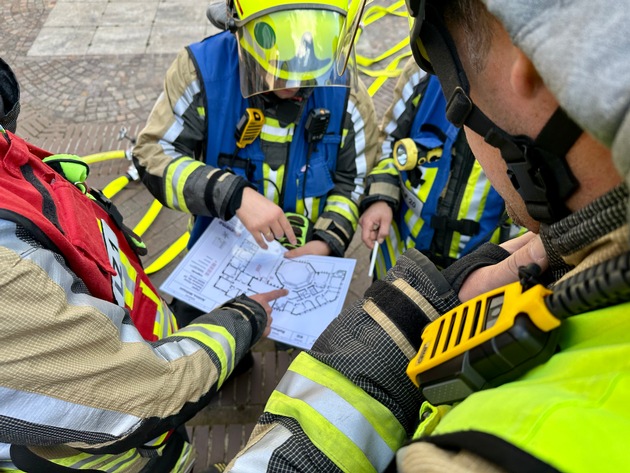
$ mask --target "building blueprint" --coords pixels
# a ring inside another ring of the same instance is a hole
[[[261,249],[237,217],[227,222],[215,219],[163,284],[161,290],[204,311],[209,311],[223,303],[243,293],[248,295],[265,292],[279,288],[289,289],[289,295],[272,302],[272,330],[269,338],[300,348],[309,349],[323,330],[342,309],[355,266],[356,260],[348,258],[309,256],[292,259],[284,258],[285,249],[276,241],[270,242],[267,250]]]

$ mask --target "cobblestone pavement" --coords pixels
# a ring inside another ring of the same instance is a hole
[[[123,125],[133,136],[141,129],[161,89],[164,74],[179,48],[191,41],[182,32],[200,34],[199,39],[211,30],[204,15],[205,3],[191,0],[0,0],[4,14],[0,24],[0,56],[12,66],[21,85],[22,111],[18,125],[18,134],[40,147],[57,153],[66,152],[82,155],[126,147],[116,138]],[[205,464],[230,460],[247,438],[267,398],[296,353],[276,351],[272,342],[262,342],[254,349],[255,365],[251,372],[229,381],[209,407],[191,421],[189,427],[200,454],[197,471]],[[407,19],[388,15],[367,26],[360,36],[357,52],[373,59],[407,36]],[[150,263],[185,230],[185,215],[164,209],[144,236],[150,251],[145,262]],[[132,182],[114,199],[130,226],[136,224],[153,198],[140,184]],[[356,236],[347,255],[358,260],[346,305],[360,297],[369,284],[367,273],[369,253]],[[120,160],[94,166],[90,176],[92,185],[103,186],[126,171],[127,162]],[[395,80],[390,78],[373,96],[379,120],[388,106]],[[179,260],[181,256],[152,277],[158,286]],[[387,7],[394,4],[394,0],[376,0],[371,5]],[[386,67],[390,58],[374,66],[373,70]],[[361,75],[367,86],[374,81],[373,77]],[[157,27],[170,27],[167,33]]]

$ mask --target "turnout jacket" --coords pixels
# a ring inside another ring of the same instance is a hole
[[[239,207],[244,186],[253,187],[285,210],[306,215],[314,224],[314,238],[323,240],[330,246],[333,254],[342,257],[356,229],[359,201],[364,192],[364,180],[375,159],[377,144],[376,116],[371,98],[361,81],[348,80],[352,88],[316,88],[308,93],[302,93],[294,100],[279,100],[271,93],[265,97],[255,96],[244,100],[240,93],[236,40],[230,32],[222,32],[190,46],[180,53],[166,74],[164,88],[134,149],[135,160],[144,182],[155,197],[168,207],[190,213],[202,219],[192,236],[192,242],[211,218],[230,219]],[[265,116],[262,132],[255,142],[238,151],[234,159],[229,159],[237,148],[234,134],[236,126],[246,107],[260,108]],[[312,147],[311,162],[306,165],[308,151],[304,126],[308,114],[312,109],[322,107],[331,110],[331,121],[323,140]],[[285,107],[299,107],[298,116],[288,123],[283,119]],[[248,174],[245,167],[252,164],[254,168]]]
[[[174,316],[142,270],[133,239],[123,231],[122,221],[108,200],[83,182],[71,183],[54,169],[66,170],[67,156],[52,156],[3,130],[0,136],[0,310],[0,471],[72,471],[79,468],[94,471],[188,471],[194,460],[194,451],[177,428],[208,403],[246,351],[259,339],[267,320],[262,307],[247,297],[238,297],[179,331]]]
[[[389,235],[380,247],[375,268],[377,277],[382,278],[395,263],[398,257],[410,248],[416,248],[426,255],[439,267],[446,267],[456,260],[488,241],[500,243],[525,231],[512,223],[506,212],[503,200],[492,186],[467,144],[464,133],[446,120],[445,110],[446,102],[437,78],[423,73],[411,57],[395,87],[393,101],[386,113],[381,126],[381,155],[366,181],[366,195],[361,204],[362,211],[377,201],[384,201],[392,207],[394,213]],[[395,167],[393,153],[394,143],[403,138],[411,138],[417,146],[419,157],[424,154],[437,155],[439,159],[419,165],[411,171],[401,171]]]
[[[228,465],[227,471],[344,472],[398,471],[408,473],[414,472],[593,471],[618,471],[627,465],[627,430],[630,426],[628,387],[630,383],[628,321],[627,291],[610,307],[582,312],[564,321],[560,329],[559,351],[546,362],[512,382],[476,393],[452,407],[423,405],[423,397],[405,373],[407,365],[419,349],[422,329],[427,323],[458,304],[457,289],[449,287],[454,267],[467,268],[474,254],[464,257],[440,274],[418,250],[409,249],[383,279],[375,281],[364,296],[331,323],[308,352],[300,353],[275,389],[244,450]],[[622,185],[563,220],[543,229],[552,267],[575,266],[562,283],[599,263],[623,256],[627,268],[630,263],[626,217],[628,190]],[[489,260],[499,260],[498,247],[488,242],[482,249]]]

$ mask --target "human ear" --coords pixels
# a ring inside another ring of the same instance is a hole
[[[515,47],[515,54],[510,73],[510,84],[514,92],[524,98],[532,98],[538,91],[543,84],[542,80],[535,67],[528,57],[524,55],[522,51]]]

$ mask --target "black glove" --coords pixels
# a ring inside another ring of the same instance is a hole
[[[510,255],[506,250],[492,243],[486,243],[470,254],[457,261],[441,272],[430,259],[416,249],[409,249],[399,258],[395,266],[389,270],[383,281],[375,281],[366,292],[365,296],[370,297],[389,318],[403,332],[414,347],[419,348],[422,330],[424,326],[460,304],[458,293],[466,277],[472,272],[482,267],[498,263]],[[393,284],[395,280],[405,281],[405,290],[401,290],[402,284]],[[418,308],[422,309],[422,314],[418,314]]]
[[[285,235],[277,241],[289,250],[303,246],[312,239],[313,233],[313,223],[305,216],[297,213],[287,212],[285,214],[288,220],[291,225],[297,240],[297,244],[295,245],[291,244]]]
[[[509,252],[498,245],[489,242],[482,245],[477,249],[471,253],[459,259],[442,271],[442,275],[449,283],[455,293],[459,293],[465,279],[474,271],[483,267],[493,265],[498,263],[510,256]]]

